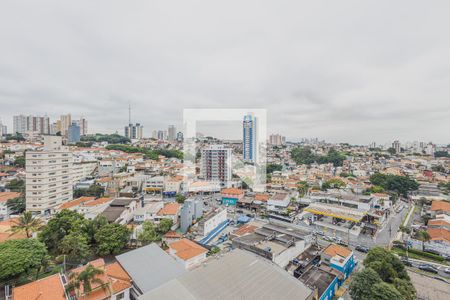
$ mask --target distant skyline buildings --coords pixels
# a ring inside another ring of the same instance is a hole
[[[44,129],[40,129],[36,131],[40,133],[54,135],[61,131],[61,117],[67,120],[69,115],[72,122],[72,113],[69,114],[61,115],[59,115],[55,118],[44,115],[43,117],[38,115],[17,114],[9,118],[5,115],[1,115],[2,118],[3,132],[7,131],[8,134],[13,134],[16,130],[16,126],[23,126],[18,129],[24,133],[25,128],[41,128],[42,124],[46,128],[47,118],[49,123],[48,130]],[[385,147],[389,147],[388,145],[392,144],[394,140],[398,140],[402,143],[411,143],[419,140],[428,142],[431,141],[437,145],[442,146],[450,144],[450,141],[438,141],[430,137],[424,137],[418,136],[415,138],[410,139],[396,135],[391,138],[383,140],[373,140],[366,143],[352,143],[346,139],[338,140],[337,138],[331,139],[327,139],[316,137],[312,137],[306,138],[301,136],[295,137],[285,135],[283,131],[278,131],[281,136],[285,138],[285,142],[300,142],[325,141],[331,143],[349,143],[353,145],[376,145]],[[88,122],[87,118],[83,116],[74,121],[76,121],[80,127],[80,136],[97,133],[106,133],[111,134],[118,131],[116,127],[106,130],[99,130],[89,124],[97,123],[99,122]],[[238,135],[228,137],[228,133],[225,135],[219,132],[215,137],[223,139],[242,139],[242,132],[240,137],[239,135],[239,130],[237,126],[236,129],[232,131]],[[142,138],[153,138],[158,139],[159,130],[153,130],[151,135],[146,136],[143,131]],[[168,130],[160,130],[164,136],[161,140],[168,140]],[[125,135],[125,133],[122,129],[120,134]],[[270,134],[267,139],[270,145]],[[210,133],[205,133],[206,136],[211,135]],[[140,126],[144,127],[142,123],[139,123]],[[44,120],[39,120],[39,118],[44,118]],[[20,116],[20,120],[16,119]],[[270,128],[270,123],[268,127]]]

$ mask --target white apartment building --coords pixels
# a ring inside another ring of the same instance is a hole
[[[285,144],[285,137],[279,134],[271,134],[269,137],[269,144],[275,146],[280,146]]]
[[[66,114],[68,115],[61,115],[60,120],[60,126],[61,134],[66,137],[68,136],[68,129],[70,125],[71,127],[72,121],[71,114]]]
[[[224,185],[231,180],[232,172],[231,170],[232,166],[232,151],[230,148],[226,148],[222,145],[212,145],[202,150],[201,157],[201,175],[205,180],[215,182],[219,182]]]
[[[17,133],[24,134],[28,132],[35,132],[41,134],[50,134],[50,124],[49,117],[45,116],[44,117],[36,116],[32,116],[18,115],[13,117],[13,134]]]
[[[98,166],[99,165],[97,161],[87,161],[85,162],[74,162],[73,164],[72,175],[72,179],[74,184],[76,183],[84,180],[93,174],[95,170]]]
[[[44,214],[49,214],[53,212],[54,207],[73,199],[73,180],[72,175],[73,159],[73,155],[66,146],[62,146],[62,137],[58,136],[44,136],[44,147],[42,151],[26,151],[26,210]]]

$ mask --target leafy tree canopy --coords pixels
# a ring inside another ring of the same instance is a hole
[[[126,226],[115,223],[111,223],[103,226],[95,233],[95,240],[97,244],[97,252],[99,255],[118,254],[121,250],[125,248],[129,240],[130,232]]]
[[[0,244],[0,281],[12,279],[16,279],[23,275],[26,275],[40,267],[41,261],[47,254],[47,251],[44,244],[35,239],[21,239],[17,240],[9,240]]]
[[[397,193],[399,195],[407,196],[408,192],[413,191],[418,189],[419,185],[415,180],[410,178],[406,176],[402,176],[389,174],[376,173],[370,177],[370,182],[374,185],[379,186],[386,190]]]
[[[107,142],[110,144],[126,144],[132,142],[127,138],[118,134],[102,134],[96,133],[98,134],[82,136],[81,138],[81,142]]]
[[[103,196],[105,191],[105,189],[101,186],[97,185],[93,184],[95,185],[91,185],[89,188],[85,189],[74,189],[74,193],[73,194],[74,198],[77,198],[85,196],[91,197],[95,197],[99,198]]]
[[[269,174],[273,173],[275,171],[281,171],[283,167],[281,166],[283,165],[275,164],[268,164],[266,169],[266,173]]]
[[[313,153],[311,147],[297,147],[291,150],[291,156],[294,161],[298,164],[305,164],[309,165],[316,162],[316,163],[321,164],[333,163],[334,166],[342,166],[343,162],[346,158],[345,155],[339,152],[332,148],[328,151],[327,155],[318,155]]]
[[[353,300],[368,300],[372,299],[371,296],[371,291],[369,287],[371,287],[376,284],[382,282],[382,281],[378,274],[372,268],[368,267],[356,273],[350,285],[350,294]]]
[[[450,157],[449,153],[447,152],[449,151],[436,151],[434,154],[434,155],[436,158],[443,157]]]
[[[151,149],[139,147],[132,146],[126,145],[115,144],[111,145],[108,145],[106,148],[109,150],[117,150],[122,151],[128,153],[141,153],[145,155],[145,157],[146,157],[153,160],[157,160],[159,155],[162,155],[168,158],[170,158],[174,157],[180,159],[184,158],[183,157],[183,153],[182,152],[178,150],[158,149]]]

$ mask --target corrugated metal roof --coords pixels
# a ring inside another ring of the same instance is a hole
[[[132,278],[134,282],[143,293],[147,292],[179,276],[185,272],[185,268],[181,263],[177,261],[155,244],[151,244],[117,256],[116,258],[122,266]]]
[[[277,266],[243,250],[235,249],[218,260],[210,262],[204,267],[200,267],[192,271],[188,272],[156,289],[145,294],[139,298],[140,300],[161,299],[167,300],[184,299],[203,299],[207,300],[216,299],[275,299],[279,300],[290,299],[308,299],[312,293],[312,290]]]

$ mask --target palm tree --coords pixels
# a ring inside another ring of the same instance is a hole
[[[416,235],[417,239],[421,241],[422,241],[422,251],[426,250],[425,249],[424,246],[425,242],[429,242],[431,239],[431,237],[427,231],[423,230],[420,230]]]
[[[77,298],[79,298],[81,290],[81,287],[83,287],[82,291],[84,300],[88,294],[93,291],[92,284],[97,284],[103,289],[109,289],[109,286],[106,285],[104,281],[99,278],[98,279],[98,275],[104,274],[104,271],[95,267],[89,264],[84,270],[79,273],[72,272],[69,276],[69,283],[67,284],[65,289],[67,293],[75,292]]]
[[[32,236],[32,233],[40,229],[43,225],[43,224],[42,220],[38,218],[33,216],[31,212],[24,212],[19,218],[18,220],[12,222],[14,223],[14,224],[11,229],[12,233],[11,235],[19,232],[25,232],[28,239]]]

